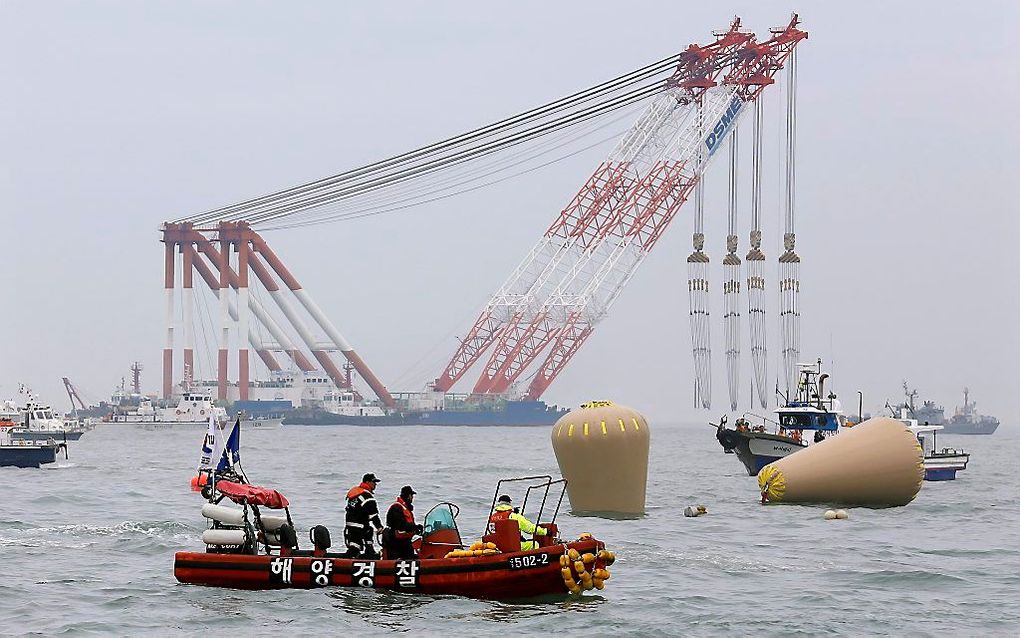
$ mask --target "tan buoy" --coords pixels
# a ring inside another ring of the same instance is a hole
[[[566,414],[557,421],[552,430],[552,444],[561,473],[567,480],[567,492],[573,513],[638,515],[644,513],[646,491],[650,434],[646,419],[634,409],[607,401],[592,401]]]
[[[901,422],[890,418],[881,417],[870,419],[821,442],[765,466],[757,475],[763,501],[797,503],[836,503],[875,506],[899,506],[908,504],[920,490],[924,478],[923,453],[914,434]]]

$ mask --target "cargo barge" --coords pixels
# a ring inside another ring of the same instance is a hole
[[[551,426],[562,416],[567,413],[567,409],[547,404],[543,401],[506,400],[493,403],[473,404],[468,401],[461,401],[435,409],[405,409],[387,410],[375,405],[352,406],[338,412],[320,408],[297,408],[289,412],[284,420],[284,425],[330,425],[385,426],[420,425],[445,426]]]

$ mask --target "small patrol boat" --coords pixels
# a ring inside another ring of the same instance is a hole
[[[539,596],[575,594],[604,587],[616,555],[606,549],[604,543],[586,533],[574,540],[561,539],[556,521],[567,481],[544,475],[501,480],[497,485],[497,495],[507,482],[526,486],[521,512],[541,498],[533,517],[549,533],[533,536],[534,549],[521,551],[523,537],[516,519],[496,520],[479,542],[465,543],[457,523],[459,507],[449,502],[438,503],[425,515],[422,537],[415,541],[416,559],[389,559],[384,551],[380,559],[350,558],[346,552],[332,552],[329,529],[318,524],[309,529],[309,546],[300,548],[288,499],[277,490],[248,483],[238,464],[239,423],[234,423],[234,430],[216,432],[203,449],[203,460],[220,458],[216,467],[202,470],[193,482],[207,499],[201,513],[209,522],[202,536],[205,552],[185,551],[175,553],[174,576],[180,583],[242,589],[362,587],[426,594],[445,594],[484,599],[521,599]],[[560,490],[555,508],[551,508],[550,490]],[[497,503],[494,495],[490,515]]]
[[[14,437],[12,433],[16,428],[17,424],[13,421],[8,419],[0,419],[0,466],[8,466],[26,468],[36,468],[56,461],[59,450],[64,449],[66,458],[67,449],[66,442],[58,442],[51,438],[35,440],[19,439]]]
[[[735,454],[744,466],[750,476],[756,476],[763,467],[786,456],[837,434],[840,427],[848,425],[841,404],[834,393],[825,394],[824,387],[828,374],[821,372],[821,359],[812,364],[799,364],[798,381],[795,394],[775,410],[776,416],[775,420],[748,413],[738,418],[733,427],[727,427],[727,417],[723,415],[718,424],[709,424],[716,428],[716,437],[725,452]],[[752,425],[751,418],[757,418],[761,421]]]
[[[937,445],[936,432],[944,430],[944,426],[940,425],[919,424],[917,419],[908,418],[907,409],[902,409],[899,420],[907,425],[909,429],[916,437],[923,451],[923,459],[925,472],[924,479],[930,481],[936,481],[955,480],[957,471],[966,470],[969,460],[970,454],[961,449],[945,447],[939,450]]]

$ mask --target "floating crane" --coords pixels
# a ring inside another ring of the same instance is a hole
[[[592,333],[682,205],[725,136],[733,130],[745,103],[755,100],[807,33],[798,29],[796,16],[766,42],[755,43],[752,34],[741,33],[739,19],[709,47],[690,47],[669,88],[650,105],[628,133],[487,304],[434,386],[446,391],[489,346],[496,345],[473,392],[501,394],[549,348],[524,396],[537,400]],[[731,263],[739,268],[735,239],[735,203],[731,203]],[[735,405],[736,379],[731,375],[731,400]],[[730,277],[739,293],[739,270]],[[722,71],[729,71],[721,85],[715,79]],[[735,192],[735,159],[730,188]],[[703,122],[713,125],[706,134]]]
[[[280,352],[300,371],[323,370],[338,388],[352,391],[350,369],[355,370],[384,405],[395,408],[397,401],[273,251],[259,231],[313,225],[389,212],[455,195],[543,166],[548,156],[573,140],[567,136],[610,114],[648,102],[646,107],[486,304],[440,374],[428,385],[437,393],[448,392],[477,362],[484,360],[472,394],[540,398],[594,331],[688,198],[694,195],[694,251],[688,259],[696,404],[708,408],[711,400],[711,352],[709,322],[709,257],[704,251],[704,208],[702,174],[729,137],[729,199],[724,282],[727,365],[731,406],[738,400],[742,263],[738,255],[737,122],[753,104],[751,230],[747,282],[753,368],[759,396],[763,398],[766,379],[764,254],[761,250],[761,110],[758,97],[786,64],[790,71],[787,142],[786,249],[779,262],[784,358],[795,361],[799,346],[799,259],[793,251],[794,49],[806,36],[796,16],[761,42],[736,19],[708,45],[691,45],[679,53],[603,83],[495,123],[363,167],[164,224],[167,339],[163,355],[163,395],[168,398],[172,392],[178,281],[183,299],[184,370],[194,371],[194,271],[218,299],[214,325],[218,398],[227,398],[231,342],[236,341],[239,398],[248,399],[251,349],[270,371],[281,371]],[[270,296],[275,310],[259,299],[254,281]],[[346,374],[330,357],[338,351],[346,360]]]

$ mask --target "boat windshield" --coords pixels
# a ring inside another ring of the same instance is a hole
[[[436,531],[447,529],[457,529],[457,525],[455,519],[455,515],[449,504],[440,504],[432,509],[427,515],[424,523],[425,535],[431,534]]]

